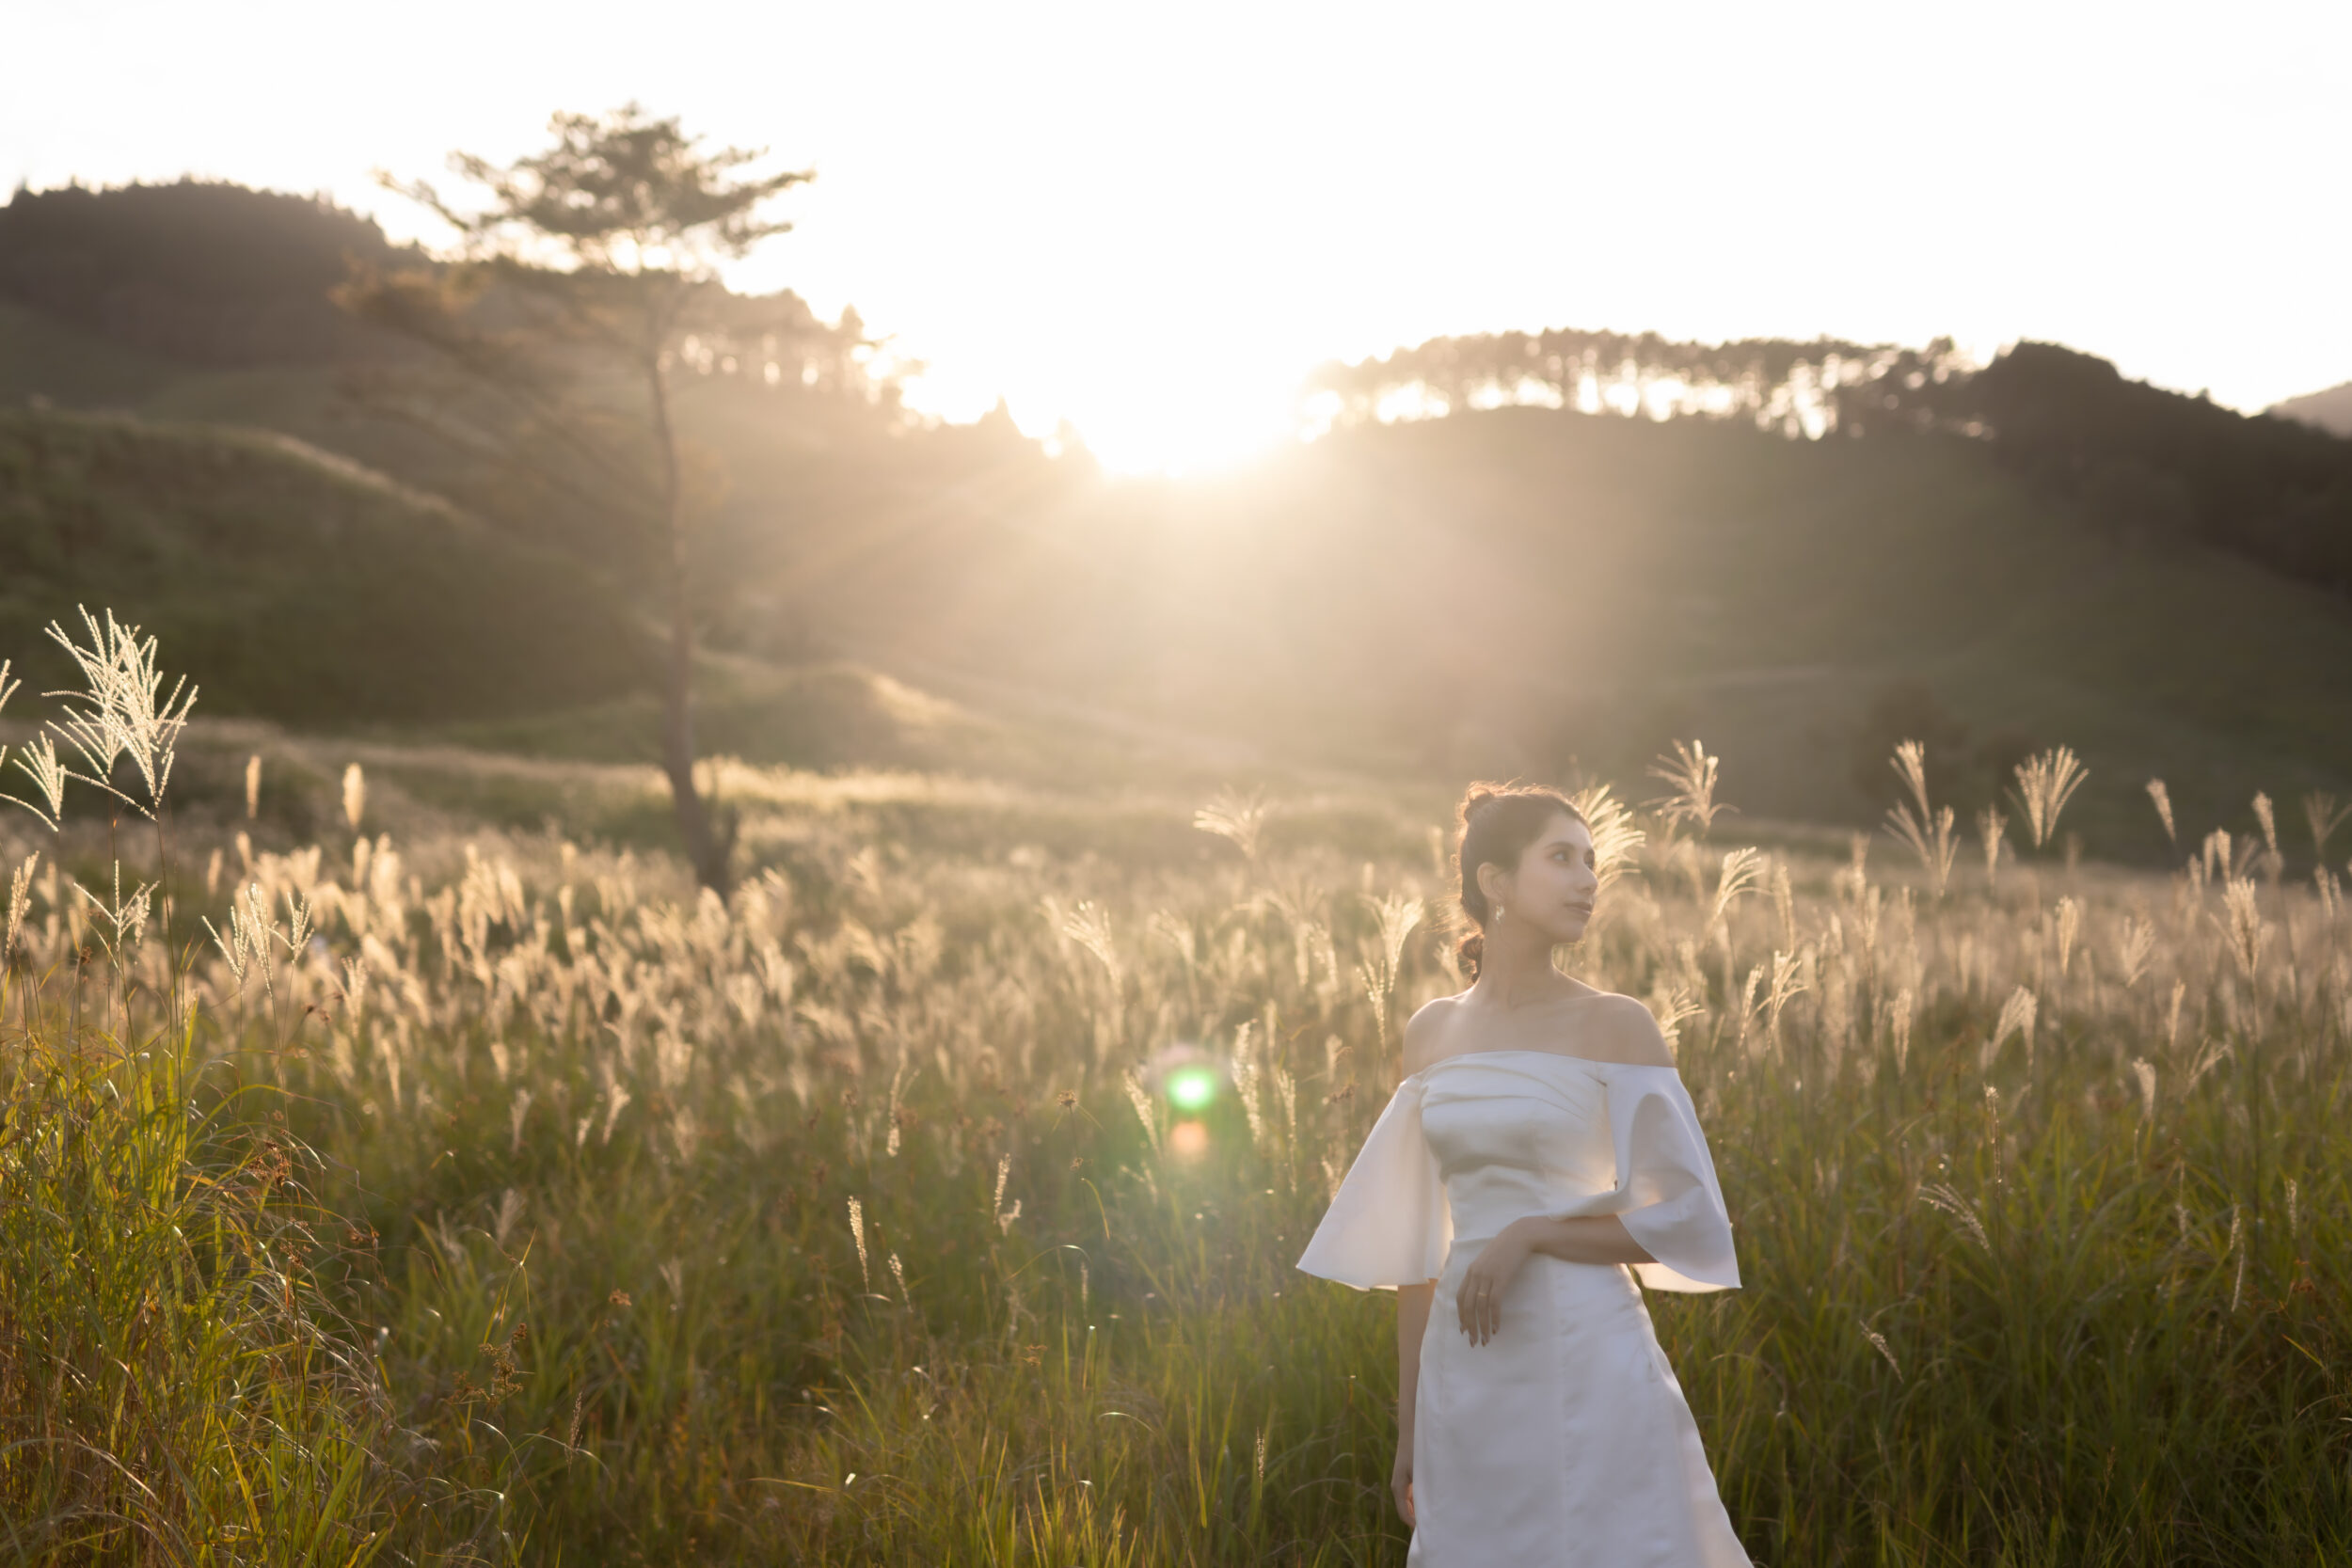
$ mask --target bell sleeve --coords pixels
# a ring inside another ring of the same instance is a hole
[[[1402,1083],[1375,1123],[1296,1265],[1301,1271],[1366,1290],[1422,1284],[1441,1276],[1453,1235],[1451,1209],[1438,1164],[1422,1132],[1421,1080],[1409,1077]]]
[[[1657,1261],[1630,1265],[1645,1289],[1696,1293],[1740,1286],[1730,1223],[1711,1158],[1688,1092],[1673,1068],[1617,1065],[1608,1073],[1605,1088],[1615,1163],[1615,1186],[1550,1217],[1615,1213],[1629,1233]]]

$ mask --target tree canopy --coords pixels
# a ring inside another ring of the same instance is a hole
[[[321,198],[184,178],[175,182],[94,190],[77,184],[39,192],[20,187],[0,213],[0,295],[138,349],[193,364],[227,366],[332,360],[367,353],[370,336],[326,298],[354,260],[378,268],[422,261],[421,254],[390,245],[376,223]]]

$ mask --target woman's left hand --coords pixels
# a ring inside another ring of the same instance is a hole
[[[1456,1293],[1461,1330],[1470,1336],[1472,1346],[1483,1345],[1499,1333],[1501,1297],[1533,1249],[1520,1232],[1508,1227],[1485,1246],[1467,1269]]]

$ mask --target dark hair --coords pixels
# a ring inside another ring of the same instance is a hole
[[[1460,877],[1460,904],[1465,930],[1457,945],[1457,957],[1466,975],[1475,979],[1483,954],[1484,931],[1490,918],[1488,900],[1477,880],[1477,867],[1489,862],[1515,870],[1520,857],[1554,816],[1563,814],[1581,825],[1586,820],[1566,797],[1551,787],[1479,783],[1470,785],[1457,809],[1457,859]]]

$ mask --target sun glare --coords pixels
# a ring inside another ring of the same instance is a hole
[[[1292,435],[1287,412],[1278,399],[1245,394],[1239,388],[1177,386],[1128,388],[1126,397],[1105,396],[1098,406],[1073,408],[1069,420],[1089,449],[1106,468],[1120,473],[1190,475],[1232,467],[1263,453]]]
[[[1300,434],[1295,389],[1306,366],[1185,374],[1188,367],[1157,365],[1153,373],[1089,374],[1090,367],[1039,366],[1007,378],[1010,387],[929,372],[908,384],[907,404],[921,412],[961,422],[979,417],[1003,397],[1019,429],[1057,451],[1074,440],[1109,472],[1130,475],[1193,476],[1229,468],[1263,455]]]

